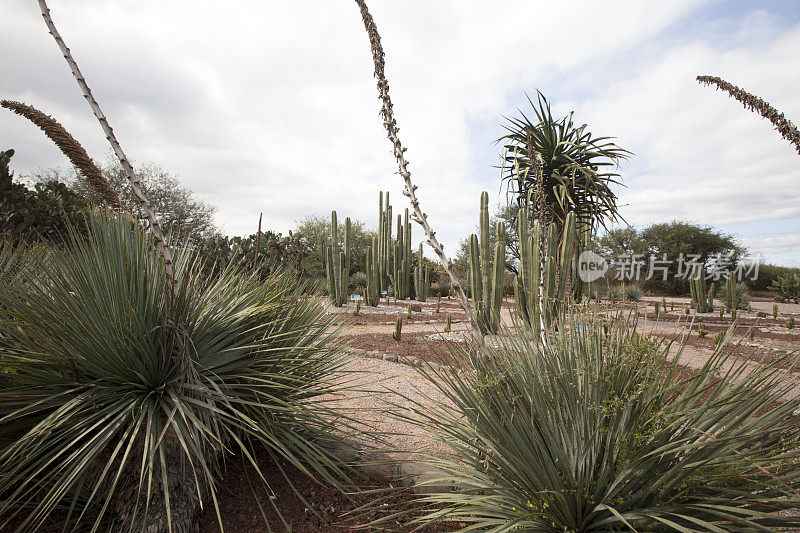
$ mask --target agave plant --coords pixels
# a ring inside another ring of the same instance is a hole
[[[581,323],[572,318],[557,332],[550,331],[545,342],[509,335],[493,361],[464,352],[460,354],[472,368],[423,370],[423,374],[443,397],[436,410],[419,404],[410,420],[420,420],[452,449],[452,458],[431,457],[430,466],[443,474],[430,482],[427,511],[418,521],[445,519],[468,524],[459,531],[728,531],[768,531],[771,526],[797,527],[800,519],[777,514],[800,504],[797,401],[779,402],[791,385],[781,382],[783,372],[772,366],[753,373],[718,349],[697,375],[689,375],[675,363],[666,362],[669,346],[637,334],[631,324],[621,319],[605,329],[600,318]],[[436,488],[441,486],[456,487],[452,492]]]
[[[609,137],[594,137],[585,124],[576,126],[571,113],[561,118],[554,118],[548,100],[539,91],[536,103],[527,97],[535,116],[531,118],[521,111],[519,118],[508,118],[505,127],[508,133],[497,141],[505,146],[503,177],[508,183],[509,189],[517,195],[521,205],[525,205],[529,194],[537,188],[537,172],[532,171],[539,160],[541,167],[542,208],[535,201],[530,204],[533,211],[530,220],[543,218],[547,221],[555,221],[561,229],[568,213],[574,211],[580,225],[593,228],[619,218],[614,187],[621,184],[619,173],[610,170],[630,155],[629,151],[614,144]],[[543,209],[544,213],[536,212]]]
[[[308,475],[341,487],[346,481],[348,469],[328,452],[325,444],[347,432],[348,420],[333,416],[319,396],[340,391],[349,385],[342,372],[343,356],[319,305],[301,295],[296,281],[276,275],[263,282],[231,265],[211,278],[202,276],[197,258],[186,248],[175,250],[175,291],[165,292],[163,265],[150,236],[127,217],[96,214],[89,221],[88,240],[73,232],[65,253],[54,253],[36,265],[36,275],[25,280],[24,291],[5,286],[0,291],[0,368],[11,369],[0,374],[0,530],[36,531],[55,518],[68,529],[124,531],[189,531],[199,506],[217,505],[219,469],[226,457],[235,454],[246,457],[256,470],[255,448],[289,462]]]

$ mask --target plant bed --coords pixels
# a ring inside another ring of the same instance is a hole
[[[447,342],[443,340],[436,340],[429,338],[428,333],[403,333],[400,341],[395,341],[391,338],[391,334],[387,329],[387,333],[373,333],[354,336],[344,336],[350,347],[371,351],[376,350],[383,354],[395,355],[399,357],[414,357],[431,363],[448,364],[451,357]]]
[[[266,454],[258,454],[257,459],[270,491],[257,478],[257,473],[247,460],[239,457],[229,461],[221,480],[219,499],[223,528],[227,531],[239,533],[261,533],[269,530],[267,522],[272,531],[291,531],[295,533],[307,533],[363,531],[379,531],[367,525],[379,517],[379,508],[389,512],[405,511],[402,521],[385,525],[392,531],[410,531],[415,528],[406,524],[414,517],[413,507],[420,505],[410,489],[400,488],[395,484],[366,481],[353,494],[345,494],[331,487],[317,483],[301,473],[297,468],[285,462],[275,465]],[[199,518],[199,532],[221,532],[213,506],[207,505]],[[460,525],[442,523],[424,527],[417,532],[434,533],[456,530]],[[360,508],[377,500],[383,498],[382,502],[369,512],[363,512]],[[286,527],[274,508],[279,508]],[[286,478],[293,480],[294,489],[287,483]]]

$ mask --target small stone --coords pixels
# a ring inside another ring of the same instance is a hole
[[[412,304],[411,306],[411,310],[417,312],[421,312],[422,310],[422,309],[421,305],[417,304]]]
[[[382,357],[384,361],[393,362],[397,362],[399,357],[395,354],[384,354],[383,357]]]

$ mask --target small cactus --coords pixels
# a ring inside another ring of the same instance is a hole
[[[440,313],[440,310],[441,296],[438,296],[437,298],[435,310],[436,313]]]
[[[397,318],[394,332],[392,332],[392,338],[396,341],[400,341],[401,339],[402,325],[402,318],[401,316]]]
[[[774,305],[773,303],[773,309],[772,313],[773,315],[773,319],[777,320],[778,316],[778,306],[776,302]]]
[[[724,315],[725,307],[721,305],[719,311],[719,318],[722,319],[724,318]]]
[[[360,313],[360,299],[359,299],[355,301],[355,308],[353,312],[353,316],[358,316]]]
[[[723,334],[722,332],[718,332],[713,334],[712,339],[715,345],[720,345],[722,342],[723,338]]]
[[[673,300],[671,303],[670,311],[674,311],[674,307],[675,303]]]
[[[411,318],[412,314],[412,305],[410,304],[408,304],[407,311],[407,317],[410,318]]]
[[[667,303],[665,297],[662,297],[662,306],[665,313],[667,312]]]
[[[450,313],[447,313],[446,318],[446,323],[444,328],[444,332],[446,333],[450,333],[451,331],[451,326],[452,318]]]
[[[656,318],[658,318],[660,314],[660,306],[659,302],[655,302],[654,304],[655,310],[655,314]]]
[[[787,329],[793,329],[795,324],[795,320],[794,317],[790,317],[787,321],[786,326]]]

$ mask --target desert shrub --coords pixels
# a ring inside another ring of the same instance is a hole
[[[362,271],[358,271],[351,275],[349,279],[349,288],[351,292],[362,293],[366,289],[367,283],[367,278],[366,274]]]
[[[734,284],[734,290],[732,298],[732,304],[734,308],[746,310],[750,309],[749,294],[747,289],[747,285],[743,282],[738,282]]]
[[[769,285],[768,290],[775,292],[782,298],[786,300],[792,300],[796,303],[800,303],[800,275],[788,273],[779,276]]]
[[[450,296],[452,287],[450,283],[443,283],[441,282],[436,285],[430,287],[429,291],[431,296],[436,297],[446,297]]]
[[[459,531],[747,531],[800,525],[800,517],[778,516],[778,511],[798,506],[799,466],[797,400],[783,401],[782,395],[793,386],[781,381],[782,371],[773,366],[748,375],[744,362],[734,361],[719,348],[696,375],[686,375],[677,364],[667,362],[668,345],[635,335],[633,325],[622,321],[604,325],[597,319],[579,328],[570,323],[540,340],[511,336],[488,358],[476,346],[469,350],[452,347],[456,359],[466,361],[462,368],[425,369],[421,371],[443,399],[434,411],[423,401],[408,418],[417,419],[453,450],[450,457],[430,457],[429,464],[444,474],[430,482],[429,508],[418,521],[451,520],[467,525]],[[723,364],[733,362],[733,370],[722,372]]]
[[[263,281],[231,264],[212,277],[204,276],[194,254],[186,248],[175,249],[175,289],[165,290],[163,265],[149,238],[125,216],[93,215],[88,225],[88,240],[71,234],[67,250],[36,263],[36,276],[27,280],[23,291],[4,285],[0,291],[0,367],[9,366],[14,372],[0,372],[0,530],[16,519],[22,531],[38,531],[57,509],[67,530],[93,524],[102,531],[144,531],[189,530],[199,503],[217,506],[218,478],[222,460],[235,452],[259,468],[253,455],[256,446],[277,460],[285,460],[318,479],[341,486],[344,470],[319,442],[347,428],[346,419],[331,416],[329,409],[315,397],[340,391],[346,378],[340,368],[344,358],[318,304],[302,295],[295,280],[276,274]]]
[[[80,228],[87,212],[87,203],[79,196],[62,183],[52,180],[37,183],[31,188],[14,179],[14,174],[9,167],[10,160],[15,151],[9,150],[0,153],[0,236],[18,242],[23,241],[43,241],[60,244],[66,236],[70,225],[75,225]]]
[[[642,300],[642,292],[638,285],[626,285],[623,289],[625,299],[629,301],[638,302]]]

